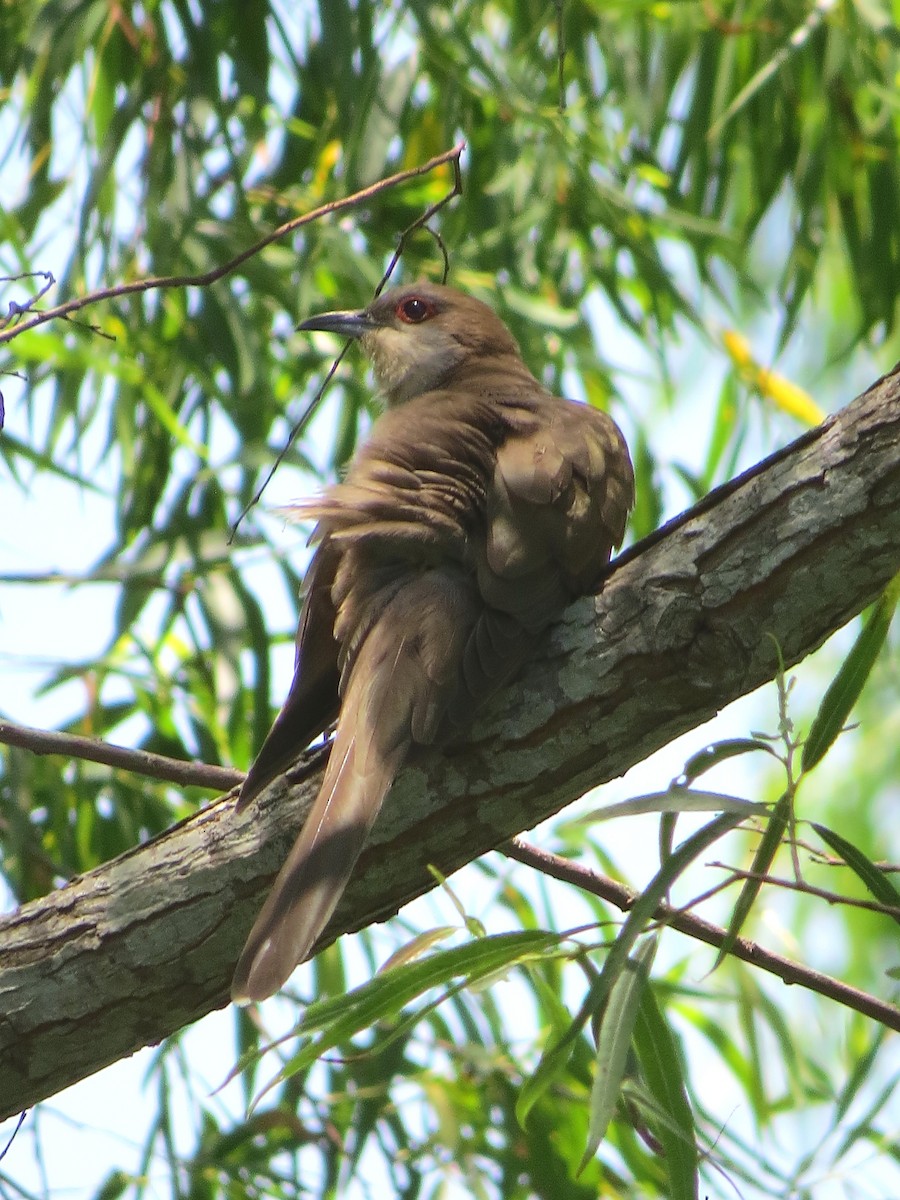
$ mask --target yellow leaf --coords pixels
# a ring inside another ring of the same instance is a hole
[[[825,414],[805,390],[779,374],[760,368],[757,373],[757,385],[761,394],[771,400],[783,411],[811,427],[823,422]]]
[[[326,184],[342,154],[342,143],[336,139],[329,142],[324,148],[319,157],[310,192],[315,196],[321,197],[324,193]]]
[[[754,358],[748,340],[736,330],[726,329],[721,336],[723,344],[733,363],[747,383],[783,411],[805,424],[812,426],[819,424],[824,418],[824,414],[808,392],[782,375],[760,366]]]
[[[744,368],[754,365],[752,355],[748,341],[744,336],[736,331],[728,329],[722,333],[722,341],[733,362],[740,368]]]

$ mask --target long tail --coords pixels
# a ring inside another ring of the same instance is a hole
[[[478,615],[470,584],[458,570],[416,572],[400,589],[388,588],[389,598],[366,633],[350,671],[333,747],[320,792],[251,932],[235,972],[231,994],[237,1004],[264,999],[279,989],[299,962],[307,956],[332,915],[383,802],[412,745],[432,743],[448,710],[454,708],[462,679],[466,645]]]
[[[379,756],[366,768],[362,763],[357,729],[343,719],[331,754],[323,786],[251,932],[238,963],[232,985],[232,999],[240,1004],[263,999],[277,991],[309,952],[332,915],[405,754],[406,746],[398,747],[392,754]]]
[[[384,720],[392,671],[359,660],[348,688],[324,780],[316,800],[252,930],[234,973],[231,998],[238,1004],[271,996],[308,954],[333,913],[389,789],[409,749],[409,721]]]

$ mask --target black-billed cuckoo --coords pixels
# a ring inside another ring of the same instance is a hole
[[[307,575],[297,641],[295,676],[287,699],[244,783],[236,807],[243,808],[337,717],[337,728],[320,792],[247,940],[234,976],[232,995],[239,1004],[274,994],[311,950],[335,908],[383,801],[411,748],[449,740],[466,728],[474,709],[518,672],[544,630],[573,598],[594,589],[622,536],[634,493],[632,465],[621,432],[607,414],[548,393],[529,372],[508,329],[487,305],[451,288],[420,282],[386,291],[363,311],[331,312],[306,320],[299,327],[360,339],[387,404],[342,482],[297,509],[318,521],[311,541],[318,546]]]

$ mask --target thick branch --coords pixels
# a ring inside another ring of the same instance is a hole
[[[897,370],[816,430],[722,489],[620,559],[601,594],[573,605],[522,678],[482,715],[467,745],[449,754],[432,753],[403,771],[328,932],[328,939],[386,916],[434,884],[426,865],[434,862],[445,874],[557,811],[592,786],[605,782],[775,675],[774,634],[788,665],[799,661],[875,598],[900,567],[900,375]],[[0,1116],[14,1112],[226,1003],[230,972],[251,920],[317,786],[318,773],[298,786],[277,780],[247,816],[234,818],[230,803],[219,802],[147,844],[27,906],[0,923]]]

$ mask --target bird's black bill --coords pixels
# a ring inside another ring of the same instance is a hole
[[[296,326],[297,331],[319,331],[330,332],[348,338],[359,338],[376,327],[376,323],[365,309],[329,312],[308,318]]]

